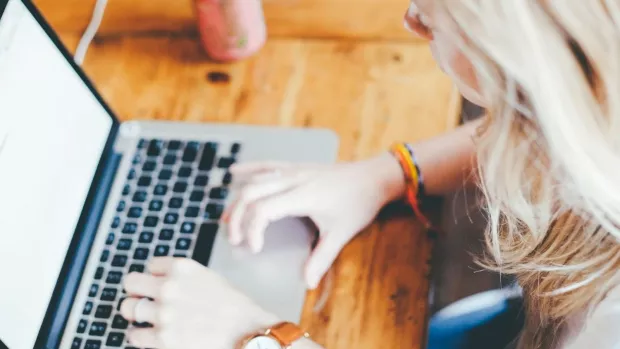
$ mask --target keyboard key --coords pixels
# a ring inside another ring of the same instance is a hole
[[[198,143],[193,142],[189,142],[186,147],[183,153],[182,160],[185,162],[193,162],[196,158],[198,153],[199,147]]]
[[[189,249],[191,244],[191,240],[186,238],[179,238],[177,241],[175,248],[178,250],[187,250]]]
[[[81,334],[85,332],[88,326],[88,321],[85,319],[81,319],[78,324],[78,326],[76,332]]]
[[[168,169],[162,169],[159,174],[158,179],[163,180],[169,180],[172,176],[172,171]]]
[[[149,205],[149,210],[152,211],[157,212],[161,211],[161,210],[163,206],[163,202],[160,200],[153,200]]]
[[[135,223],[126,223],[123,228],[122,231],[122,233],[127,234],[134,234],[137,230],[137,224]]]
[[[175,253],[173,256],[173,257],[178,258],[187,258],[187,255],[182,253]]]
[[[120,306],[121,308],[122,302],[126,299],[125,297],[121,297],[119,300],[119,301],[116,308],[117,311],[120,311]]]
[[[195,186],[204,186],[208,185],[208,176],[204,175],[200,175],[196,177],[194,183]]]
[[[198,202],[202,201],[205,195],[204,196],[204,191],[198,190],[194,190],[190,195],[190,201]]]
[[[192,168],[190,167],[182,167],[179,169],[178,176],[182,178],[186,178],[190,176],[191,176],[192,172]]]
[[[120,315],[115,315],[112,322],[111,327],[114,329],[127,329],[129,324],[127,320],[126,320]]]
[[[150,156],[159,156],[164,145],[164,142],[160,140],[154,139],[149,142],[149,145],[147,149],[147,155]]]
[[[142,149],[146,146],[148,141],[144,139],[140,139],[138,142],[137,147],[138,149]]]
[[[218,167],[221,168],[227,169],[232,165],[235,163],[236,159],[233,157],[223,157],[219,159],[218,163]]]
[[[232,178],[233,180],[232,174],[230,172],[226,172],[224,176],[223,177],[222,182],[224,185],[228,185],[232,183]]]
[[[90,329],[89,334],[93,336],[102,336],[104,335],[107,328],[107,324],[103,322],[93,322],[91,325]]]
[[[127,251],[131,249],[132,243],[132,241],[133,240],[124,238],[119,240],[117,247],[118,250]]]
[[[119,347],[122,345],[124,338],[125,337],[123,333],[117,332],[111,332],[108,336],[107,340],[106,341],[106,346],[111,347]]]
[[[234,143],[231,147],[231,153],[234,154],[238,153],[240,151],[241,147],[242,146],[238,143]]]
[[[122,194],[123,196],[128,195],[131,191],[131,186],[128,184],[126,184],[123,189]]]
[[[195,224],[191,222],[184,222],[181,226],[181,230],[180,228],[181,233],[185,234],[189,234],[193,233],[195,228]]]
[[[218,187],[211,189],[209,197],[211,198],[214,199],[219,199],[221,200],[226,199],[226,198],[228,194],[228,189],[224,187]]]
[[[92,313],[93,303],[89,301],[87,303],[86,301],[83,311],[82,315],[90,315],[91,311]]]
[[[190,206],[186,208],[185,213],[185,217],[192,218],[198,217],[200,210],[201,209],[197,206]]]
[[[71,347],[71,349],[79,349],[81,348],[81,344],[82,342],[81,338],[77,337],[75,337],[72,342]]]
[[[133,169],[131,169],[128,173],[127,179],[130,180],[131,180],[135,179],[136,175],[136,171]]]
[[[112,312],[112,306],[110,305],[98,305],[95,312],[95,317],[98,318],[102,319],[106,319],[110,317]]]
[[[139,237],[139,242],[142,243],[148,243],[152,242],[154,233],[147,231],[145,231],[141,233]]]
[[[135,154],[135,155],[132,161],[132,164],[136,165],[141,163],[142,162],[142,158],[140,154]]]
[[[172,208],[181,208],[183,205],[183,199],[179,197],[172,197],[169,202],[169,207]]]
[[[112,232],[110,232],[107,237],[105,243],[107,245],[112,245],[115,239],[115,234]]]
[[[174,213],[167,213],[164,218],[164,223],[167,224],[176,224],[178,220],[178,214]]]
[[[139,203],[146,201],[147,195],[148,194],[144,191],[136,191],[131,199],[135,202],[141,202]]]
[[[215,239],[219,227],[217,223],[203,223],[200,227],[195,246],[194,252],[192,258],[201,264],[207,266]]]
[[[95,280],[100,280],[102,277],[104,272],[104,268],[102,267],[98,267],[96,270],[94,277]]]
[[[100,262],[104,263],[108,261],[110,252],[108,251],[110,250],[104,250],[100,258]]]
[[[99,340],[87,340],[85,344],[84,349],[100,349],[101,347],[101,341]]]
[[[143,172],[148,172],[153,171],[156,167],[156,162],[152,161],[146,161],[143,166],[142,168]]]
[[[140,207],[131,207],[128,212],[127,215],[129,218],[139,218],[142,214],[142,208]]]
[[[117,294],[117,289],[113,288],[104,288],[102,291],[100,299],[103,301],[115,301]]]
[[[154,191],[154,195],[159,195],[157,196],[165,195],[167,192],[168,188],[166,185],[162,184],[159,184],[155,186]]]
[[[117,212],[121,212],[125,210],[126,205],[125,201],[121,200],[118,204],[116,210]]]
[[[115,267],[124,267],[127,263],[127,256],[125,255],[115,255],[112,260],[111,265]]]
[[[164,157],[163,162],[163,164],[166,165],[171,165],[175,164],[177,160],[177,156],[173,154],[168,154]]]
[[[217,144],[212,142],[206,143],[203,151],[201,157],[198,167],[198,169],[203,171],[212,169],[215,161],[215,157],[217,150]]]
[[[149,249],[147,248],[137,248],[134,253],[134,254],[133,258],[137,260],[146,260],[148,257],[149,253]]]
[[[129,269],[129,272],[138,272],[143,273],[145,268],[144,269],[144,265],[138,264],[132,264]]]
[[[145,322],[137,323],[139,322],[133,322],[132,325],[133,327],[138,328],[147,328],[154,327],[150,324]]]
[[[169,247],[164,245],[159,245],[155,248],[154,255],[155,256],[157,257],[162,256],[167,256],[169,252]]]
[[[97,295],[99,287],[97,284],[92,284],[94,285],[91,285],[88,296],[91,297],[95,297]]]
[[[121,297],[119,300],[119,301],[116,308],[117,311],[120,311],[120,306],[121,308],[122,302],[126,299],[125,297]]]
[[[120,284],[122,278],[122,274],[121,272],[113,271],[109,271],[106,279],[106,283],[111,284]]]
[[[119,217],[115,217],[112,222],[111,227],[112,228],[114,229],[120,226],[120,219]]]
[[[173,140],[168,143],[168,149],[171,150],[179,150],[182,144],[180,141],[176,140]]]
[[[153,227],[157,226],[159,219],[157,216],[147,216],[144,221],[144,226],[147,227]]]
[[[177,193],[182,193],[186,191],[187,189],[187,182],[178,182],[174,184],[173,191]]]
[[[220,204],[214,203],[210,203],[206,205],[205,212],[205,216],[204,218],[208,219],[219,220],[224,210],[224,206]]]
[[[172,229],[162,229],[159,236],[159,240],[168,241],[172,240],[174,233]]]
[[[149,186],[150,186],[152,180],[150,176],[141,176],[138,181],[137,184],[137,185],[142,187]]]

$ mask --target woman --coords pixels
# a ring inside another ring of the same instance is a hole
[[[528,320],[519,342],[523,348],[613,348],[619,346],[620,290],[617,269],[620,264],[620,153],[620,0],[414,0],[405,18],[406,26],[419,36],[429,39],[438,64],[453,78],[466,98],[487,108],[488,116],[481,123],[468,125],[452,133],[412,147],[427,195],[438,195],[452,191],[471,179],[478,181],[485,195],[489,221],[487,267],[515,275],[522,286],[528,307]],[[370,160],[327,167],[257,164],[235,168],[235,176],[249,180],[239,200],[228,213],[230,243],[238,244],[245,239],[257,253],[263,244],[263,233],[267,223],[284,216],[310,216],[320,229],[321,239],[306,268],[308,287],[315,288],[343,246],[371,221],[383,204],[404,197],[413,182],[404,182],[402,166],[393,155],[385,154]],[[130,341],[139,347],[166,348],[233,348],[239,339],[260,328],[272,326],[278,320],[232,289],[217,276],[189,261],[162,260],[151,263],[152,275],[130,275],[125,282],[127,291],[137,297],[150,297],[156,299],[141,306],[141,317],[154,323],[154,328],[136,329],[129,334]],[[122,306],[123,315],[134,320],[137,298],[130,298]],[[308,339],[300,339],[292,348],[321,348]]]

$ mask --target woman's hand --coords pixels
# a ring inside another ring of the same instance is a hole
[[[125,279],[124,285],[128,296],[121,304],[121,314],[129,321],[148,322],[154,326],[150,328],[133,328],[128,331],[128,341],[132,346],[144,348],[171,349],[229,349],[236,348],[240,341],[259,330],[276,324],[279,319],[260,308],[247,297],[232,287],[220,276],[192,260],[167,257],[153,259],[147,267],[151,275],[144,273],[131,273]]]
[[[265,230],[270,223],[286,217],[309,217],[319,229],[320,240],[306,266],[306,282],[310,288],[316,288],[320,280],[329,268],[345,244],[372,221],[382,207],[388,202],[402,195],[404,191],[404,179],[398,162],[388,153],[376,158],[360,162],[331,165],[250,164],[232,167],[233,177],[244,184],[235,203],[229,207],[223,218],[228,224],[229,241],[236,246],[246,239],[254,252],[259,252],[263,247]]]

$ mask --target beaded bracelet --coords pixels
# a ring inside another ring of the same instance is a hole
[[[406,183],[406,194],[407,200],[417,217],[425,226],[427,228],[431,228],[432,226],[429,219],[421,212],[421,202],[425,196],[425,192],[422,175],[414,154],[412,147],[405,143],[397,143],[392,146],[390,150],[399,162],[404,174]]]

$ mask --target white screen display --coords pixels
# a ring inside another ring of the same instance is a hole
[[[80,215],[112,124],[110,116],[92,94],[20,0],[10,0],[0,21],[0,339],[11,349],[32,349],[35,342]]]

